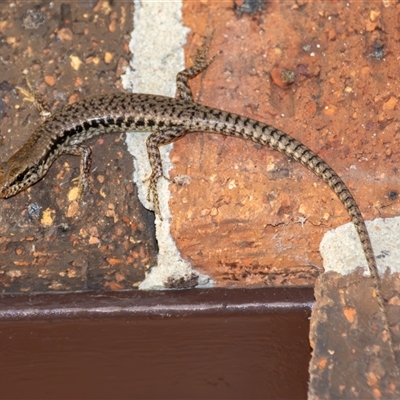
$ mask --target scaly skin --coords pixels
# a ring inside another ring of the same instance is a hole
[[[51,116],[37,128],[25,144],[7,161],[0,165],[0,198],[9,198],[43,178],[55,160],[62,154],[70,154],[81,156],[80,185],[83,193],[88,189],[88,176],[90,172],[91,149],[81,144],[92,137],[108,133],[127,131],[147,131],[152,132],[147,141],[147,148],[152,171],[149,188],[155,210],[159,214],[157,188],[158,179],[164,175],[158,146],[169,143],[191,132],[212,132],[249,140],[285,154],[291,159],[299,162],[324,181],[338,197],[347,211],[358,233],[371,275],[375,283],[378,301],[385,318],[385,328],[391,341],[390,333],[381,288],[381,283],[369,235],[362,215],[353,196],[343,181],[327,163],[306,146],[289,135],[267,124],[242,116],[195,103],[188,81],[208,67],[215,57],[207,61],[206,57],[209,45],[209,40],[198,52],[193,66],[177,74],[177,99],[155,95],[123,93],[110,94],[85,99],[74,104],[65,106]],[[391,358],[395,361],[392,344],[389,343],[392,351]]]
[[[287,134],[271,126],[249,118],[187,101],[160,96],[143,94],[116,93],[87,99],[64,107],[39,126],[25,144],[7,161],[0,165],[0,198],[8,198],[42,179],[55,160],[62,154],[84,155],[81,167],[82,175],[82,187],[87,188],[87,177],[90,170],[90,149],[81,144],[90,138],[107,133],[126,131],[151,131],[147,144],[149,157],[153,172],[150,181],[150,188],[155,208],[158,212],[157,180],[163,175],[161,160],[159,154],[159,146],[169,143],[190,132],[213,132],[249,140],[285,154],[291,159],[299,162],[328,184],[339,198],[354,224],[359,235],[372,277],[378,283],[379,276],[368,232],[364,220],[355,200],[346,185],[330,166],[309,148]]]

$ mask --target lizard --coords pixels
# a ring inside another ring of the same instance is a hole
[[[81,143],[91,138],[102,134],[139,131],[150,131],[146,144],[152,173],[148,178],[149,182],[148,198],[152,200],[155,213],[160,215],[157,187],[158,180],[164,176],[159,147],[175,141],[190,132],[211,132],[252,141],[284,154],[292,160],[299,162],[328,185],[341,201],[356,229],[365,255],[370,274],[373,280],[379,306],[384,316],[384,328],[390,340],[391,358],[395,360],[380,278],[369,234],[363,217],[355,199],[343,180],[324,160],[308,147],[288,134],[272,126],[250,118],[196,103],[188,81],[206,70],[220,53],[215,54],[212,58],[207,59],[210,42],[206,40],[202,47],[197,51],[193,65],[178,73],[176,79],[176,98],[157,95],[130,93],[114,93],[91,97],[63,107],[48,116],[49,108],[35,99],[34,102],[45,118],[21,148],[10,157],[7,161],[0,163],[0,198],[5,199],[15,195],[43,178],[56,159],[64,153],[81,157],[80,167],[79,186],[82,195],[89,190],[89,177],[91,166],[91,148]]]

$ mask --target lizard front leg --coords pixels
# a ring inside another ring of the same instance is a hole
[[[92,152],[90,147],[82,145],[71,145],[65,146],[62,150],[62,154],[68,154],[80,157],[80,172],[78,185],[79,193],[79,198],[83,197],[87,193],[89,192],[90,187],[89,182],[89,178],[91,170],[91,156]]]
[[[39,112],[42,122],[46,121],[51,115],[50,107],[44,99],[42,95],[40,95],[37,91],[33,89],[29,81],[26,78],[27,87],[28,85],[28,90],[17,86],[17,88],[24,97],[22,101],[28,101],[33,103],[36,108]]]
[[[197,51],[195,57],[193,66],[185,69],[177,74],[176,79],[176,98],[192,102],[194,102],[193,95],[188,81],[195,77],[206,69],[215,59],[221,52],[221,51],[216,54],[209,60],[206,59],[207,57],[212,38],[212,35],[204,40],[203,44]]]

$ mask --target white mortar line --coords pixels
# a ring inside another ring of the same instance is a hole
[[[176,86],[176,74],[184,68],[184,53],[183,49],[189,29],[182,25],[181,0],[167,2],[148,0],[134,0],[134,28],[131,35],[130,48],[133,55],[130,66],[122,78],[122,83],[125,89],[135,92],[165,95],[174,98]],[[194,274],[198,276],[198,287],[209,287],[213,285],[210,278],[193,270],[188,262],[182,259],[170,232],[170,222],[171,216],[168,204],[170,195],[167,180],[161,179],[158,186],[158,192],[160,200],[160,208],[163,220],[156,216],[156,235],[159,247],[158,264],[148,275],[138,288],[143,289],[163,289],[168,280],[177,281],[192,279]],[[146,148],[146,141],[148,133],[127,133],[127,146],[134,158],[134,180],[138,188],[139,198],[146,208],[153,209],[153,205],[147,201],[147,183],[143,185],[143,180],[150,175],[150,166],[148,160]],[[161,148],[161,153],[165,175],[169,176],[171,165],[169,154],[172,144]]]
[[[359,267],[364,267],[364,275],[369,275],[369,273],[362,247],[353,223],[347,223],[327,232],[324,236],[320,244],[320,251],[324,261],[324,266],[325,272],[334,271],[344,275],[352,273]],[[400,272],[400,217],[383,219],[378,217],[371,221],[366,221],[367,228],[370,236],[380,275],[383,275],[389,267],[391,273],[396,273]]]

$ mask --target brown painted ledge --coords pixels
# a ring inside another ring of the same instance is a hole
[[[308,338],[310,313],[313,302],[313,288],[265,288],[261,289],[224,289],[148,292],[135,291],[123,292],[93,292],[49,294],[9,294],[0,296],[0,399],[73,399],[153,399],[157,398],[176,399],[205,399],[306,398],[310,352]]]

